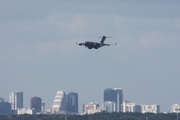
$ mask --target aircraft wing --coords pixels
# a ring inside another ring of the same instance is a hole
[[[116,43],[114,44],[102,44],[105,46],[116,45],[118,44]]]
[[[103,46],[110,46],[110,44],[103,44]]]

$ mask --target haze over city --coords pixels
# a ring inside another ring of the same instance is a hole
[[[17,1],[8,0],[0,1],[0,89],[0,97],[4,97],[7,102],[10,91],[23,91],[24,95],[24,107],[29,107],[30,98],[34,96],[40,96],[47,107],[51,108],[53,103],[54,98],[57,91],[74,92],[78,93],[79,101],[79,111],[82,111],[82,104],[87,103],[91,101],[101,103],[103,102],[103,90],[107,88],[123,88],[124,99],[132,102],[144,104],[160,104],[162,112],[169,112],[172,104],[179,103],[180,95],[178,97],[180,73],[180,58],[179,54],[180,50],[180,13],[180,1],[176,0],[171,1],[167,0],[153,0],[149,1],[137,0],[121,0],[107,1],[101,0],[97,1],[93,0],[85,2],[83,0],[69,1],[62,0],[58,1],[54,0],[46,1],[41,0],[37,1],[33,0],[29,1],[15,0]],[[107,38],[105,42],[112,44],[117,43],[117,46],[106,46],[96,50],[94,49],[90,50],[84,47],[76,45],[76,43],[87,41],[99,42],[103,35],[114,38]]]

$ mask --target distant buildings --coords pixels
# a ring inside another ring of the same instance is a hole
[[[9,99],[9,103],[11,103],[11,109],[14,110],[23,108],[23,92],[22,92],[16,91],[18,92],[10,92]]]
[[[5,99],[0,97],[0,114],[39,114],[37,113],[44,114],[78,114],[78,93],[72,92],[71,92],[67,94],[63,91],[57,91],[53,103],[52,108],[45,108],[45,103],[42,103],[42,99],[39,97],[32,97],[30,100],[30,109],[26,108],[23,108],[23,92],[15,91],[17,92],[10,92],[9,99],[9,103],[4,101],[4,100]],[[104,111],[111,113],[112,112],[130,112],[151,113],[160,113],[160,105],[155,104],[153,105],[143,105],[126,101],[123,102],[123,90],[120,88],[108,88],[104,90],[104,101],[101,108],[98,103],[94,102],[86,103],[88,104],[83,104],[83,114],[91,114]],[[176,104],[173,104],[171,108],[171,112],[180,112],[180,105]]]
[[[45,103],[42,103],[41,106],[41,112],[44,113],[45,113]]]
[[[35,97],[37,96],[31,98],[31,109],[33,109],[38,113],[40,113],[42,108],[42,101],[40,97]]]
[[[123,96],[123,90],[120,88],[108,88],[104,90],[104,102],[108,101],[112,101],[116,103],[116,112],[121,112],[122,110]]]
[[[160,113],[160,105],[142,105],[134,103],[132,103],[125,101],[123,103],[123,90],[120,88],[108,88],[104,90],[104,101],[103,106],[106,107],[106,111],[109,112],[113,112],[115,110],[117,112],[140,112],[144,113],[148,112],[155,113]],[[116,107],[113,106],[115,105]]]
[[[155,105],[142,105],[142,113],[149,113],[147,112],[152,113],[160,113],[160,105],[153,104]]]
[[[88,114],[89,113],[88,110],[96,110],[99,106],[99,104],[95,102],[89,102],[91,103],[83,104],[83,113],[86,114],[87,113]]]
[[[66,95],[64,91],[58,91],[56,94],[55,98],[54,99],[52,109],[52,113],[57,114],[64,113],[66,109]]]
[[[131,102],[125,100],[125,102],[124,100],[122,107],[123,105],[123,112],[133,112],[148,113],[160,113],[160,105],[154,105],[156,104],[152,105],[143,105],[135,103],[131,103]]]
[[[32,109],[23,108],[23,92],[15,91],[17,92],[10,92],[9,98],[9,102],[11,103],[12,114],[35,114],[40,111],[41,113],[41,99],[37,97],[32,98],[31,101],[31,105]]]
[[[20,109],[17,109],[17,113],[18,115],[23,114],[32,114],[30,115],[35,114],[36,114],[36,110],[35,109],[31,109],[24,108]]]
[[[11,105],[9,102],[1,101],[0,102],[0,115],[3,114],[7,115],[8,114],[12,114]]]
[[[99,112],[106,111],[106,108],[104,107],[99,107],[99,104],[96,102],[89,102],[91,103],[83,104],[83,114],[93,114]]]
[[[173,104],[171,107],[171,112],[180,112],[180,104]]]
[[[68,94],[66,98],[67,103],[66,104],[66,112],[71,113],[78,113],[78,94],[73,92],[72,92],[68,93]]]
[[[123,112],[141,112],[141,107],[143,106],[139,105],[141,104],[131,103],[127,101],[124,101],[122,107],[123,105]]]
[[[59,114],[68,113],[75,114],[73,113],[78,113],[78,94],[73,92],[68,93],[68,95],[65,95],[67,94],[63,91],[58,91],[56,94],[55,98],[53,102],[52,111],[53,114]]]
[[[106,112],[112,113],[110,112],[116,112],[116,103],[113,101],[105,101],[102,106],[106,108]]]
[[[52,109],[50,108],[45,108],[45,109],[44,113],[47,114],[53,114],[52,111]]]

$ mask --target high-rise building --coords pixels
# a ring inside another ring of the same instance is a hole
[[[31,98],[31,109],[35,108],[33,109],[37,112],[41,112],[42,102],[41,98],[39,97],[35,97],[37,96]]]
[[[11,108],[11,104],[8,102],[0,101],[0,115],[4,114],[8,115],[6,114],[12,114]]]
[[[113,101],[106,101],[103,103],[103,107],[106,107],[106,112],[110,112],[109,113],[117,111],[116,110],[116,103]]]
[[[123,90],[120,88],[108,88],[104,90],[104,102],[109,101],[114,101],[116,104],[116,112],[122,112],[122,108],[123,98]]]
[[[66,111],[70,113],[78,113],[78,94],[73,92],[69,92],[71,93],[68,93],[67,98],[67,102]]]
[[[52,111],[53,114],[58,114],[65,113],[66,109],[66,95],[64,91],[57,91],[55,98],[53,102]]]
[[[14,110],[23,108],[23,92],[22,92],[16,91],[18,92],[10,92],[9,99],[9,103],[11,103],[11,109]]]

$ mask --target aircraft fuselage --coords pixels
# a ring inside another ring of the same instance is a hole
[[[103,44],[101,43],[96,42],[92,42],[86,41],[84,44],[87,48],[92,49],[92,48],[97,49],[103,46]]]
[[[103,46],[110,46],[110,44],[104,44],[104,42],[106,38],[107,37],[103,36],[100,42],[101,43],[95,42],[87,41],[83,43],[80,43],[77,45],[82,46],[82,45],[90,49],[95,48],[93,49],[97,49]]]

